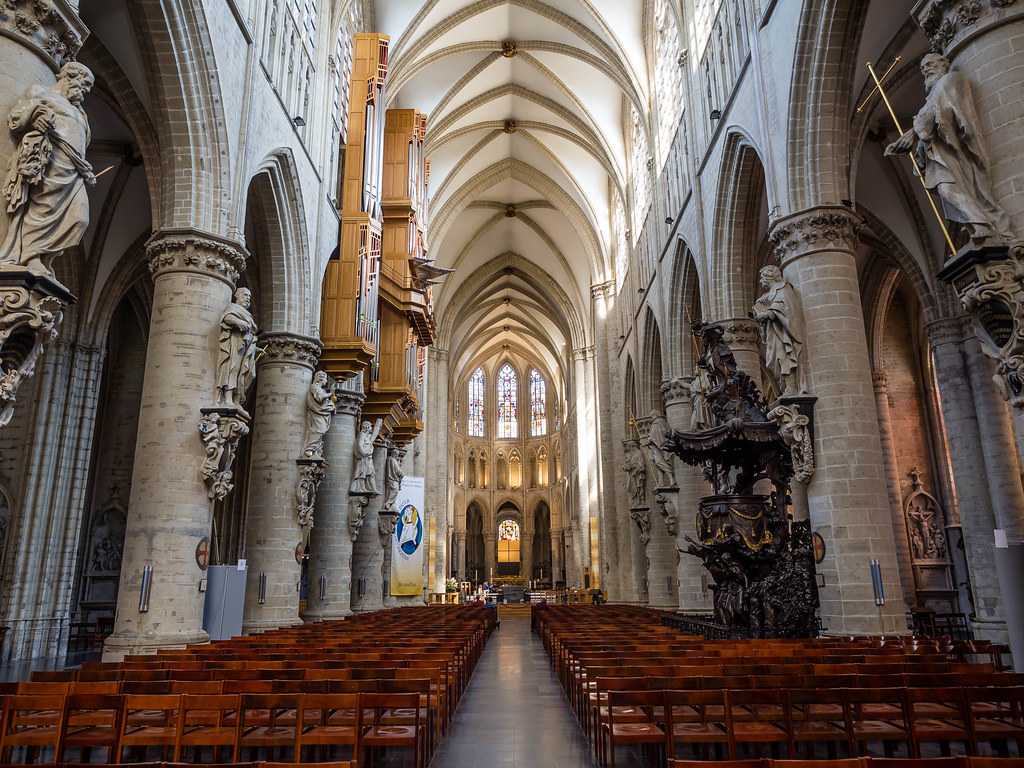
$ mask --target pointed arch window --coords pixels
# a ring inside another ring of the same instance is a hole
[[[659,169],[663,168],[669,154],[679,124],[683,106],[682,86],[683,72],[679,62],[681,48],[675,15],[668,0],[658,0],[656,4],[655,19],[656,26],[655,37],[655,87],[658,104],[658,127]]]
[[[518,434],[517,418],[518,394],[518,378],[516,372],[510,364],[506,363],[499,369],[497,381],[497,399],[498,403],[497,416],[497,435],[498,439],[509,438],[516,438]]]
[[[484,437],[484,402],[485,380],[482,368],[478,368],[470,378],[468,386],[468,401],[467,414],[468,418],[467,431],[470,437]]]
[[[531,428],[531,436],[540,436],[547,434],[546,403],[546,382],[538,370],[532,369],[530,373]]]

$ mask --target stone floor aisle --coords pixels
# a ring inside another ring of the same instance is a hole
[[[591,768],[588,746],[552,671],[541,641],[531,632],[529,613],[519,616],[502,616],[500,627],[491,636],[469,686],[459,705],[450,730],[431,764],[431,768]]]

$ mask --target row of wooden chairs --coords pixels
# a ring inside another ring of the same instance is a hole
[[[105,750],[107,762],[121,762],[126,752],[156,750],[175,761],[206,749],[228,752],[232,761],[237,761],[249,750],[287,751],[294,762],[302,762],[309,748],[345,748],[359,763],[364,748],[411,748],[417,768],[425,765],[421,748],[425,742],[425,722],[419,693],[358,694],[136,695],[69,694],[65,695],[16,695],[5,698],[0,735],[0,763],[10,762],[12,752],[19,748],[51,751],[56,762],[64,761],[72,749],[86,756],[94,750]]]
[[[954,757],[924,758],[893,758],[861,757],[811,761],[799,760],[757,759],[711,762],[707,761],[673,760],[668,761],[669,768],[1024,768],[1024,758],[981,757],[975,756]]]
[[[496,624],[493,613],[474,606],[403,609],[362,615],[346,620],[277,630],[260,635],[161,652],[152,656],[133,656],[116,663],[90,663],[77,670],[34,674],[32,681],[0,685],[3,702],[0,718],[0,764],[20,757],[31,763],[50,754],[56,763],[76,756],[86,762],[100,752],[110,764],[126,759],[196,760],[211,752],[214,761],[276,757],[301,763],[348,758],[362,766],[365,751],[395,748],[410,749],[416,768],[425,768],[442,736],[487,638]]]
[[[742,749],[767,748],[791,758],[814,755],[821,747],[830,755],[842,750],[852,757],[869,755],[869,749],[878,744],[888,755],[902,750],[911,757],[921,757],[924,745],[933,745],[944,754],[950,754],[953,744],[960,744],[968,755],[978,755],[987,750],[1005,753],[1011,740],[1019,751],[1024,744],[1024,687],[997,688],[939,688],[751,690],[608,690],[607,704],[595,708],[596,755],[601,764],[615,766],[614,751],[617,744],[648,744],[675,758],[680,748],[705,753],[709,750],[735,760]]]

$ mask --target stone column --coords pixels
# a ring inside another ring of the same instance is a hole
[[[563,557],[562,544],[562,529],[552,529],[550,533],[551,545],[551,581],[553,589],[558,581],[562,580]]]
[[[973,606],[961,606],[962,611],[972,613],[972,628],[977,636],[1005,642],[1007,638],[1002,614],[1001,597],[993,556],[995,519],[988,481],[978,415],[975,409],[974,397],[963,351],[964,339],[974,335],[965,317],[933,321],[927,327],[952,469],[959,505],[965,554],[969,571]]]
[[[484,543],[485,567],[480,581],[490,581],[493,577],[497,576],[496,567],[496,554],[497,538],[495,533],[485,531],[483,535]]]
[[[677,551],[687,549],[686,536],[696,537],[695,521],[700,499],[711,492],[699,468],[687,465],[677,457],[673,457],[675,475],[679,489],[675,502],[676,506],[677,522],[675,543]],[[701,560],[684,552],[679,553],[677,569],[678,607],[683,612],[706,613],[712,609],[710,592],[705,586],[709,580]],[[692,411],[689,389],[692,376],[669,379],[662,384],[662,392],[668,421],[671,428],[678,431],[689,431]]]
[[[647,467],[647,513],[649,527],[645,547],[648,606],[656,608],[675,608],[679,606],[675,574],[677,555],[675,536],[669,534],[663,514],[657,504],[651,504],[659,491],[667,490],[674,496],[675,486],[665,489],[655,487],[659,474],[651,461],[646,447],[652,420],[649,416],[636,420],[641,452]]]
[[[533,539],[533,534],[526,531],[524,525],[524,529],[521,533],[521,550],[520,554],[521,562],[521,576],[529,580],[533,578],[533,555],[532,551]]]
[[[457,578],[460,582],[467,579],[466,568],[466,535],[465,531],[456,530],[453,535],[453,542],[454,552],[450,554],[455,560]]]
[[[815,451],[817,470],[807,492],[811,524],[826,543],[825,560],[816,568],[826,584],[819,592],[823,625],[832,634],[870,634],[906,631],[906,606],[900,583],[878,423],[855,258],[860,220],[847,208],[822,206],[788,216],[775,222],[770,236],[785,276],[801,295],[806,326],[806,361],[811,394],[818,397],[815,413]],[[875,606],[869,564],[874,558],[880,562],[886,601],[884,606]]]
[[[745,317],[725,319],[713,324],[724,330],[724,341],[728,343],[736,359],[739,369],[747,374],[758,386],[762,388],[762,370],[759,327],[756,321]]]
[[[909,605],[916,604],[916,586],[904,516],[899,467],[894,438],[886,373],[876,370],[872,375],[878,415],[879,430],[892,520],[892,525],[901,585]]]
[[[257,364],[256,389],[251,408],[254,418],[246,511],[246,540],[247,580],[242,632],[249,633],[300,623],[298,583],[301,577],[301,566],[296,557],[296,549],[305,543],[305,532],[299,524],[296,513],[296,494],[299,481],[299,467],[295,461],[301,457],[304,446],[307,395],[321,348],[318,340],[287,333],[267,333],[259,339],[264,351]],[[265,578],[266,587],[263,602],[259,602],[261,573]]]
[[[623,596],[622,572],[618,566],[621,530],[616,493],[615,441],[625,438],[620,433],[621,416],[611,404],[622,402],[621,395],[615,394],[620,384],[613,370],[613,360],[617,359],[618,313],[608,309],[615,296],[615,281],[609,281],[592,287],[594,318],[596,392],[600,464],[601,532],[600,551],[601,555],[602,585],[610,601],[621,601]]]
[[[426,371],[426,385],[429,392],[427,410],[429,425],[423,437],[426,447],[425,491],[427,511],[434,523],[434,535],[429,544],[433,574],[428,574],[428,582],[433,592],[445,592],[446,577],[450,570],[446,566],[447,559],[455,554],[447,552],[447,532],[450,521],[449,484],[455,481],[450,477],[448,438],[449,423],[448,380],[448,351],[430,346]]]
[[[353,537],[350,530],[350,510],[361,497],[351,498],[349,493],[354,461],[353,450],[359,415],[365,398],[360,377],[335,384],[336,412],[324,442],[324,456],[327,462],[326,475],[319,488],[316,509],[316,519],[310,536],[309,593],[305,619],[314,621],[338,619],[351,614]]]
[[[1010,541],[1024,541],[1024,491],[1021,484],[1020,467],[1015,450],[1016,445],[1008,406],[993,383],[994,366],[991,360],[984,354],[976,337],[969,337],[964,342],[965,359],[982,439],[981,443],[996,526],[1005,530]]]
[[[380,532],[380,510],[384,502],[383,483],[387,455],[388,441],[379,438],[374,447],[373,459],[378,495],[369,497],[362,516],[362,523],[353,547],[352,558],[352,588],[351,607],[353,612],[364,612],[380,610],[384,607],[382,575],[383,561],[383,551]],[[359,513],[354,508],[350,508],[350,515]]]
[[[215,380],[220,319],[231,298],[232,288],[245,263],[245,251],[237,244],[194,231],[175,230],[156,233],[146,248],[154,285],[150,328],[114,633],[105,641],[104,659],[117,660],[127,654],[144,653],[208,640],[202,625],[205,594],[199,590],[205,574],[197,563],[197,549],[209,540],[213,505],[201,472],[204,461],[204,446],[198,430],[202,408],[215,404]],[[140,612],[140,586],[146,565],[152,566],[152,583],[148,611]]]

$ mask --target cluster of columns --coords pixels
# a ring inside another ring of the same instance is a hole
[[[213,504],[201,472],[205,452],[197,431],[202,409],[214,405],[219,323],[247,257],[241,245],[198,232],[159,232],[147,246],[154,283],[153,305],[115,627],[104,648],[105,659],[207,640],[203,619],[206,555],[212,534]],[[378,528],[383,494],[356,497],[349,493],[357,422],[364,397],[360,379],[335,384],[336,415],[323,443],[327,470],[319,491],[312,532],[304,528],[296,513],[300,466],[306,435],[306,399],[322,347],[318,340],[297,334],[274,332],[261,334],[255,390],[246,404],[252,415],[250,466],[229,468],[235,473],[248,471],[245,535],[247,582],[242,631],[256,632],[309,620],[339,618],[354,612],[385,607],[385,550],[391,542]],[[380,439],[372,456],[380,486],[389,449],[404,454],[404,447]],[[308,541],[310,591],[306,616],[299,616],[300,578]],[[140,604],[144,573],[151,574],[147,605]]]

